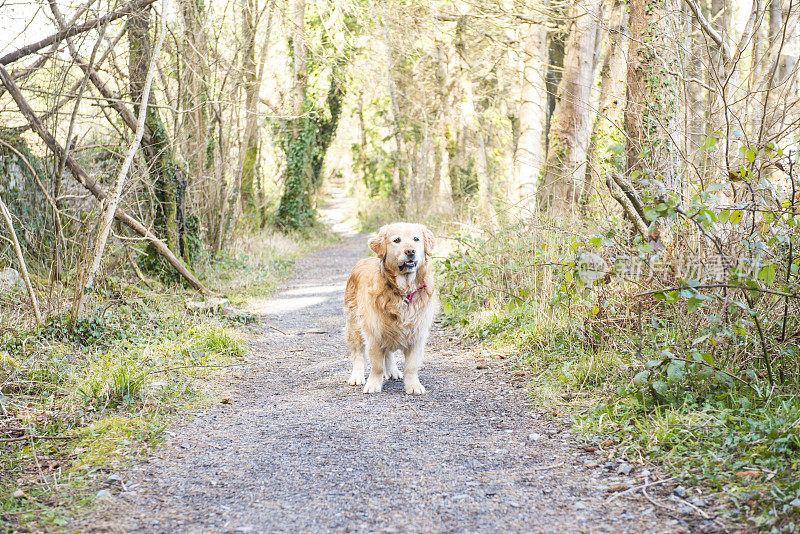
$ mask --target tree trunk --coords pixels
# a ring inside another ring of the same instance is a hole
[[[307,53],[305,41],[305,0],[293,0],[292,44],[293,79],[293,118],[288,122],[292,133],[284,143],[287,161],[284,190],[278,212],[278,219],[287,228],[302,228],[308,226],[313,220],[314,215],[311,200],[313,179],[307,144],[302,142],[301,134],[310,135],[308,121],[303,115],[309,111],[306,106],[307,86]]]
[[[174,252],[187,259],[184,236],[186,179],[183,171],[174,161],[172,146],[168,134],[159,114],[156,100],[154,96],[146,110],[145,123],[149,132],[152,146],[155,152],[155,158],[149,158],[148,165],[154,178],[154,187],[156,199],[154,226],[165,238],[168,247]],[[147,6],[127,19],[127,30],[129,45],[129,70],[131,99],[135,102],[141,102],[144,85],[152,53],[152,45],[149,33],[150,6]],[[139,112],[138,104],[134,104],[138,116]],[[152,250],[150,256],[155,257]]]
[[[204,184],[210,160],[208,147],[213,143],[209,138],[210,129],[209,122],[209,89],[205,78],[209,64],[206,58],[208,49],[205,25],[205,8],[203,0],[181,0],[180,8],[186,33],[184,37],[182,54],[183,94],[184,117],[181,129],[183,145],[182,151],[186,158],[188,179],[190,183],[203,184],[199,191],[204,197],[201,201],[202,206],[208,206],[213,200],[207,196],[207,189]]]
[[[626,157],[626,172],[640,174],[630,180],[639,191],[645,179],[660,179],[668,183],[674,178],[675,168],[672,155],[673,151],[669,136],[671,124],[676,115],[676,84],[673,76],[665,71],[665,63],[672,68],[669,53],[674,44],[669,41],[675,38],[663,25],[668,19],[666,0],[630,0],[630,42],[628,54],[627,89],[625,115],[625,133],[627,138]]]
[[[547,112],[546,68],[547,62],[547,30],[536,24],[525,24],[523,28],[522,43],[522,63],[520,95],[520,103],[518,115],[518,136],[512,170],[512,184],[511,198],[520,212],[536,208],[536,189],[545,157],[545,143],[544,134]]]
[[[593,127],[588,157],[587,176],[587,187],[592,177],[602,180],[614,169],[622,171],[616,168],[614,155],[609,151],[613,145],[624,145],[623,129],[625,94],[625,80],[627,69],[627,56],[628,40],[624,38],[627,28],[627,14],[621,1],[615,0],[609,18],[609,30],[600,75],[600,98],[597,116]],[[589,194],[588,187],[584,191],[584,199]]]
[[[400,112],[394,76],[394,58],[388,31],[384,25],[383,33],[387,62],[387,69],[386,80],[390,101],[392,121],[393,138],[395,143],[395,162],[392,178],[392,195],[397,207],[399,217],[405,217],[408,191],[406,167],[408,160],[402,136]]]
[[[251,216],[257,207],[258,170],[259,148],[258,114],[258,88],[256,66],[256,17],[258,10],[258,0],[243,0],[242,11],[242,27],[243,35],[242,66],[243,87],[245,95],[245,127],[240,167],[240,201],[241,211],[247,216]]]
[[[347,56],[334,57],[331,62],[330,83],[326,100],[327,111],[314,102],[309,100],[306,93],[307,66],[304,23],[305,0],[295,0],[293,38],[295,84],[294,97],[295,117],[290,120],[285,129],[283,143],[287,164],[283,193],[277,215],[279,224],[288,229],[299,229],[307,227],[314,222],[316,212],[313,204],[314,196],[321,183],[323,166],[326,154],[336,132],[342,109],[345,88],[343,84],[342,72]]]
[[[292,123],[292,131],[295,138],[299,135],[299,117],[303,114],[305,104],[307,89],[307,55],[305,39],[305,0],[293,0],[293,22],[291,34],[292,38],[293,68],[294,79],[293,92],[293,109],[295,118]]]
[[[456,25],[455,45],[460,60],[458,70],[458,83],[463,99],[461,103],[461,115],[467,132],[466,139],[469,140],[475,150],[474,157],[474,167],[478,185],[478,210],[481,215],[489,219],[493,218],[492,189],[485,135],[481,113],[476,108],[473,82],[471,78],[470,66],[466,63],[467,44],[466,39],[467,25],[469,21],[469,15],[463,14]]]
[[[437,94],[439,107],[437,121],[437,133],[435,143],[434,193],[436,200],[436,206],[444,213],[449,213],[453,208],[452,184],[450,179],[451,161],[447,145],[452,136],[453,123],[451,98],[454,90],[453,78],[449,58],[442,43],[437,43],[436,50],[437,60],[436,64]]]
[[[556,105],[550,125],[550,138],[539,198],[541,206],[557,213],[564,213],[579,200],[585,177],[585,166],[589,141],[590,101],[594,67],[593,61],[596,37],[596,25],[600,17],[601,0],[587,0],[575,5],[572,11],[574,21],[566,44],[563,74],[556,97]]]

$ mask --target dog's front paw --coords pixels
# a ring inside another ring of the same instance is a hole
[[[347,382],[351,386],[359,385],[363,385],[365,383],[365,379],[363,373],[352,373]]]
[[[382,390],[383,381],[382,376],[377,378],[377,379],[371,376],[367,381],[365,386],[363,392],[368,394],[371,393],[380,393]]]
[[[409,394],[414,394],[418,395],[426,393],[425,387],[420,383],[418,379],[411,381],[406,381],[405,385],[406,393]]]

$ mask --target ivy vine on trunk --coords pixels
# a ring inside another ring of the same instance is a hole
[[[321,109],[306,96],[303,115],[284,124],[282,129],[283,139],[282,145],[287,162],[284,191],[277,214],[277,224],[284,229],[299,229],[307,227],[313,223],[316,215],[313,199],[316,191],[321,183],[325,156],[335,134],[341,113],[345,89],[341,76],[344,60],[340,60],[333,66],[325,107]],[[293,128],[297,128],[297,136],[293,135]]]

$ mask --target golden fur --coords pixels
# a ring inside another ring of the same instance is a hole
[[[364,393],[376,393],[381,391],[384,378],[396,379],[403,378],[407,393],[421,394],[426,390],[419,381],[418,372],[422,359],[424,348],[438,305],[430,259],[434,246],[434,236],[423,224],[395,223],[381,228],[377,236],[369,241],[369,246],[378,256],[362,259],[356,264],[349,277],[345,293],[346,336],[353,360],[353,370],[348,383],[355,385],[364,384],[365,361],[368,354],[372,368],[364,389]],[[404,376],[397,367],[393,355],[394,351],[402,351],[405,357]]]

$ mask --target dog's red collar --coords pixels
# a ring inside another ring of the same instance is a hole
[[[415,289],[414,291],[405,295],[404,299],[403,299],[405,303],[410,304],[415,294],[421,290],[426,288],[426,284],[423,284]]]

